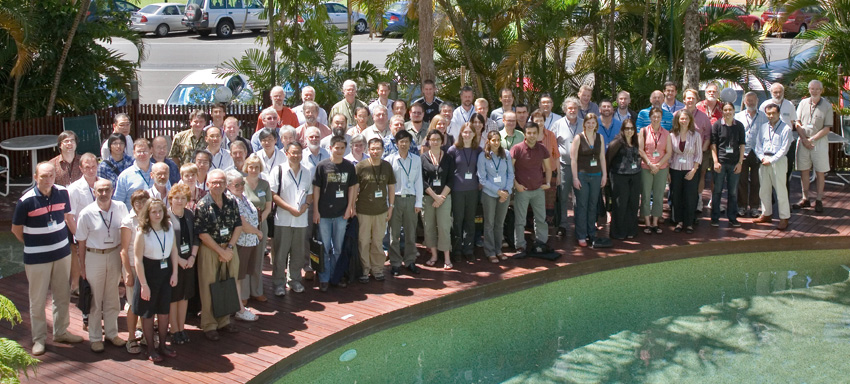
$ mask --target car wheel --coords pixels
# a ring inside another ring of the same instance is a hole
[[[801,34],[806,32],[807,31],[807,27],[806,24],[801,24],[799,29],[798,34]]]
[[[232,22],[228,21],[223,21],[218,24],[216,31],[216,35],[221,38],[228,38],[232,36],[234,26],[233,26]]]
[[[163,24],[158,25],[154,32],[155,36],[159,37],[163,37],[167,35],[169,32],[169,27],[167,24],[163,23]]]
[[[361,19],[359,20],[358,20],[355,26],[355,32],[359,34],[366,33],[367,31],[367,24],[365,20]]]
[[[754,21],[752,25],[752,30],[757,32],[760,31],[761,28],[759,23],[758,21]]]

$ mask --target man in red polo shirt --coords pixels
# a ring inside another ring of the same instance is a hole
[[[543,161],[549,158],[549,152],[541,145],[537,145],[537,137],[541,128],[535,122],[528,122],[525,126],[525,140],[511,148],[510,153],[515,169],[515,177],[514,186],[517,191],[514,204],[515,220],[515,241],[517,254],[521,255],[525,252],[526,244],[524,233],[528,206],[531,205],[534,217],[534,229],[537,242],[545,244],[548,240],[548,226],[545,220],[545,198],[544,191],[550,188],[550,184],[552,173],[549,161]]]
[[[289,125],[293,127],[297,127],[300,125],[296,114],[288,107],[284,105],[285,93],[281,86],[274,86],[270,92],[270,96],[272,100],[272,106],[278,113],[280,124],[279,126]],[[257,120],[256,131],[260,130],[265,126],[260,115]]]

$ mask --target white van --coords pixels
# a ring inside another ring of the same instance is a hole
[[[264,10],[264,6],[261,0],[188,0],[186,7],[185,16],[182,20],[183,25],[203,36],[207,36],[214,31],[218,37],[228,38],[236,31],[250,30],[256,33],[268,27],[268,20],[260,17]]]

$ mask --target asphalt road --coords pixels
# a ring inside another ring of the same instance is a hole
[[[258,35],[248,32],[235,34],[232,38],[225,40],[218,39],[214,36],[203,38],[194,34],[178,32],[163,38],[148,37],[144,39],[146,47],[146,58],[142,63],[139,73],[140,81],[140,98],[142,103],[155,103],[160,99],[167,98],[176,84],[185,76],[195,70],[215,67],[221,63],[241,56],[246,49],[255,48],[266,49],[256,41]],[[386,56],[396,49],[402,40],[395,38],[389,38],[384,40],[377,38],[370,40],[367,35],[355,35],[352,44],[352,58],[354,63],[363,60],[368,60],[383,70]],[[776,60],[788,57],[793,40],[789,38],[768,38],[766,44],[769,60]],[[126,54],[128,59],[136,59],[137,55],[133,46],[125,40],[115,40],[109,47]],[[742,43],[733,42],[725,48],[736,50],[744,49]],[[346,61],[346,55],[342,55],[338,58],[342,64]]]

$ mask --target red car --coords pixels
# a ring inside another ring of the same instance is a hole
[[[750,29],[759,30],[762,24],[759,18],[749,13],[743,7],[722,3],[711,3],[700,8],[700,13],[705,16],[707,13],[718,14],[729,11],[734,16],[736,20],[730,19],[722,20],[722,22],[729,23],[734,23],[738,22]]]
[[[770,21],[772,25],[769,32],[792,33],[802,33],[809,29],[817,27],[828,20],[824,15],[824,10],[819,6],[812,6],[804,7],[788,14],[784,6],[768,8],[761,16],[762,24],[767,26]]]

